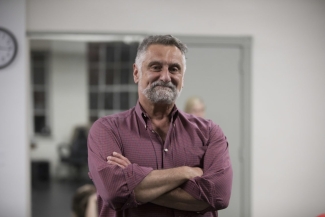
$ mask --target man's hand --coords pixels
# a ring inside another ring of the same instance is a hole
[[[203,174],[203,170],[201,168],[197,167],[188,167],[189,174],[189,176],[190,174],[189,179],[194,178],[198,176],[201,177]]]
[[[132,163],[127,159],[127,158],[120,154],[116,152],[113,152],[112,156],[108,156],[107,158],[107,162],[108,164],[117,165],[122,168],[128,167],[127,166]]]

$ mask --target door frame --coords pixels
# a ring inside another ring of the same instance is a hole
[[[240,115],[241,124],[240,129],[240,141],[242,141],[239,154],[241,163],[240,170],[241,177],[243,181],[240,188],[241,198],[241,207],[240,213],[242,213],[242,217],[251,217],[252,202],[251,179],[252,172],[251,158],[252,160],[251,145],[251,98],[251,81],[252,43],[253,41],[251,36],[214,36],[192,35],[177,35],[176,33],[174,37],[181,38],[184,43],[188,45],[207,46],[238,48],[241,51],[240,66]],[[26,33],[27,39],[31,40],[35,39],[52,40],[65,40],[88,41],[100,41],[105,40],[112,41],[130,38],[131,37],[136,40],[140,41],[145,37],[152,34],[157,34],[155,33],[111,33],[109,32],[105,33],[63,32],[42,32],[32,31]]]
[[[238,48],[240,51],[240,66],[239,70],[240,74],[240,119],[241,123],[240,130],[240,141],[242,141],[240,145],[239,156],[241,164],[240,165],[240,174],[242,182],[240,184],[240,197],[241,205],[240,209],[241,217],[250,217],[251,215],[252,204],[251,197],[252,194],[251,189],[251,174],[252,168],[251,161],[252,157],[251,150],[251,112],[251,73],[252,51],[252,37],[248,36],[237,37],[229,36],[203,36],[175,35],[175,37],[180,38],[182,42],[189,46],[208,47],[221,47]]]

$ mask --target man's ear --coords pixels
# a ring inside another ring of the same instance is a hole
[[[133,74],[134,82],[137,84],[139,81],[139,76],[140,76],[138,67],[134,62],[133,67]]]

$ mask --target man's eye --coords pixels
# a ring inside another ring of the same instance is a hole
[[[176,67],[171,67],[169,70],[169,71],[174,73],[179,71],[180,70]]]
[[[155,71],[158,71],[162,68],[160,66],[156,65],[152,66],[151,65],[151,69]]]

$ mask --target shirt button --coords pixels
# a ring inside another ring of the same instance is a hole
[[[154,129],[153,131],[152,129],[152,133],[155,133]]]
[[[169,152],[168,151],[167,147],[166,149],[164,149],[165,152]]]

